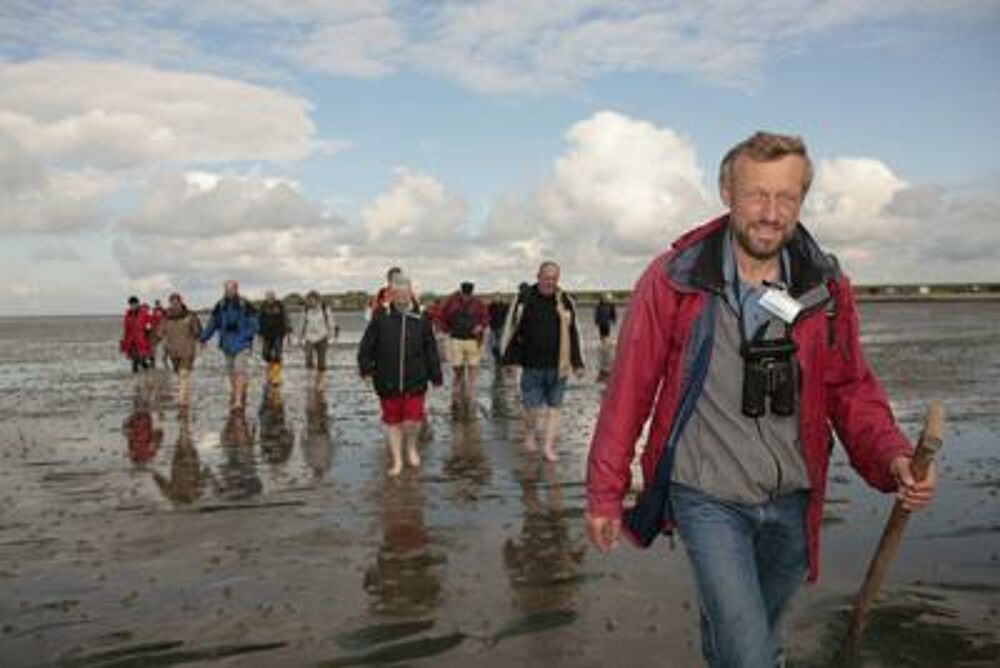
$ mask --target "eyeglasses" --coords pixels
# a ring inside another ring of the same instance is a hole
[[[760,189],[737,192],[737,197],[740,202],[746,206],[757,208],[764,208],[772,199],[778,211],[787,212],[793,211],[801,205],[802,197],[798,194],[785,191],[776,193],[769,193]]]

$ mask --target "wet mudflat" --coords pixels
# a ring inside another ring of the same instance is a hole
[[[585,452],[602,391],[594,369],[568,389],[560,462],[550,466],[521,453],[516,386],[485,368],[473,421],[452,420],[447,385],[430,396],[432,439],[423,445],[424,467],[387,480],[377,404],[353,372],[360,319],[346,318],[331,369],[317,391],[306,376],[300,351],[289,351],[281,396],[262,391],[263,368],[258,362],[245,415],[229,414],[220,356],[213,348],[197,363],[194,408],[186,415],[173,404],[171,379],[155,371],[136,381],[116,353],[117,320],[95,318],[0,320],[0,666],[167,666],[171,665],[698,666],[696,602],[682,546],[663,539],[644,553],[628,546],[606,557],[587,547],[583,525]],[[943,399],[949,418],[937,505],[913,519],[869,627],[858,666],[1000,665],[1000,383],[1000,304],[988,304],[875,304],[863,307],[865,346],[908,432],[916,435],[926,400]],[[838,448],[832,468],[821,582],[799,594],[786,625],[792,666],[846,665],[834,658],[850,603],[876,544],[891,501],[861,485]],[[589,340],[589,361],[597,358],[597,341]]]

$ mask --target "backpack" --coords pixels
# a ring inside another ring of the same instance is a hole
[[[472,338],[477,321],[472,309],[472,300],[461,305],[459,309],[451,314],[448,325],[450,334],[455,338]]]

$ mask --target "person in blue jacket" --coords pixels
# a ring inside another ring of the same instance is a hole
[[[253,305],[239,294],[237,280],[225,281],[223,298],[217,302],[212,311],[209,323],[200,336],[200,340],[203,347],[218,330],[219,336],[219,347],[225,356],[231,391],[230,406],[231,410],[241,410],[245,404],[249,362],[253,341],[259,330],[259,321]]]

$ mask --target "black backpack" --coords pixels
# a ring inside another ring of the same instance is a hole
[[[458,338],[472,338],[474,335],[474,329],[476,325],[476,318],[472,310],[472,300],[462,305],[457,311],[452,314],[448,324],[451,336]]]

